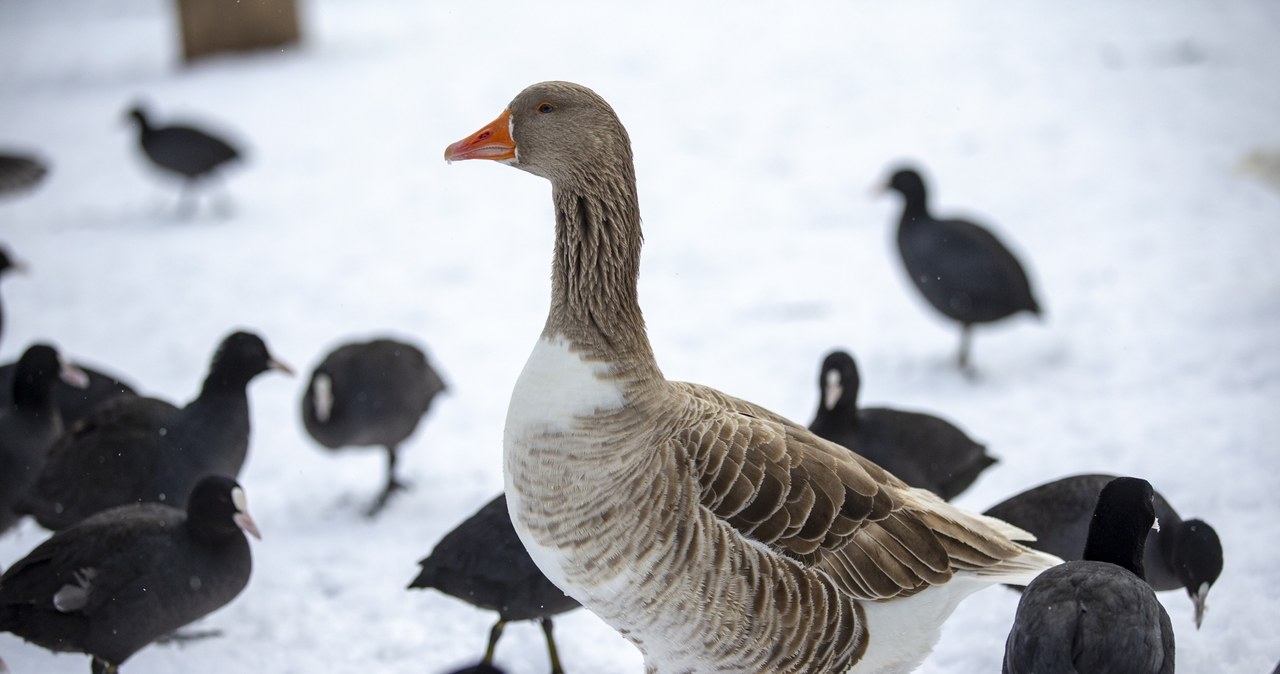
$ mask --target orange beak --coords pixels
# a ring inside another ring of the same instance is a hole
[[[445,151],[445,160],[452,161],[475,159],[484,159],[501,161],[514,159],[516,155],[516,145],[510,134],[510,111],[506,110],[496,119],[470,136],[448,146]]]

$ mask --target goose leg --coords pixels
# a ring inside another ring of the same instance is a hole
[[[387,446],[387,468],[384,488],[366,513],[367,517],[374,517],[384,508],[392,495],[396,492],[408,489],[408,485],[396,478],[397,448],[393,446]]]
[[[91,674],[118,674],[118,666],[107,662],[95,656],[91,659]]]
[[[560,662],[557,648],[554,641],[552,632],[553,628],[552,621],[549,617],[544,617],[539,620],[546,639],[551,667],[551,674],[565,674]]]

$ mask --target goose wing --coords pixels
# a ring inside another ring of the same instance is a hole
[[[688,455],[698,479],[702,505],[742,535],[781,555],[829,574],[842,589],[858,599],[876,600],[913,594],[929,586],[945,583],[958,571],[971,571],[982,575],[1031,577],[1054,562],[1011,541],[1030,536],[1000,521],[958,510],[927,491],[914,489],[871,462],[759,406],[695,384],[677,383],[684,410],[679,428],[669,440]]]

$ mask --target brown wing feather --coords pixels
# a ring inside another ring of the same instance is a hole
[[[982,570],[1018,556],[1024,550],[975,517],[956,510],[924,491],[913,489],[874,464],[765,409],[699,385],[675,382],[673,386],[685,396],[684,428],[671,439],[687,453],[700,473],[703,506],[744,535],[800,562],[828,573],[843,590],[858,598],[874,600],[913,594],[930,585],[944,583],[958,570]]]

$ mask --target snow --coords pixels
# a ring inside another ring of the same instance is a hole
[[[54,169],[37,193],[0,201],[0,239],[33,268],[0,286],[6,318],[0,360],[13,360],[30,341],[47,338],[84,362],[124,374],[145,392],[181,402],[195,395],[216,342],[237,326],[259,330],[276,355],[306,374],[338,342],[385,333],[422,342],[451,387],[405,450],[402,467],[417,486],[372,523],[359,514],[381,483],[380,452],[322,453],[303,432],[297,404],[306,379],[265,375],[250,386],[254,431],[242,483],[264,539],[254,542],[255,576],[240,598],[199,625],[224,637],[142,650],[125,672],[438,672],[479,658],[493,616],[438,593],[403,590],[438,538],[500,490],[502,425],[510,392],[545,320],[552,227],[548,184],[487,161],[446,165],[442,149],[493,119],[522,87],[545,78],[588,84],[614,105],[633,138],[646,230],[640,294],[658,360],[669,378],[703,382],[807,422],[817,405],[817,366],[831,347],[849,347],[860,360],[866,402],[943,413],[1003,459],[956,502],[978,511],[1020,490],[1072,472],[1103,471],[1146,476],[1188,517],[1206,518],[1223,536],[1227,563],[1199,632],[1185,594],[1161,594],[1177,631],[1180,672],[1269,672],[1280,657],[1271,569],[1280,545],[1276,436],[1280,438],[1280,193],[1238,167],[1244,157],[1280,147],[1280,6],[1268,1],[1147,3],[825,2],[712,4],[654,0],[624,10],[612,3],[426,3],[403,0],[314,0],[305,4],[305,45],[179,67],[173,8],[162,0],[0,2],[0,147],[38,150]],[[1048,315],[979,331],[973,352],[982,377],[970,382],[950,366],[957,337],[907,286],[890,243],[899,201],[870,191],[903,158],[924,166],[936,211],[990,222],[1028,262]],[[249,147],[249,160],[224,183],[233,211],[175,218],[176,192],[143,163],[123,113],[134,100],[148,100],[156,118],[204,121]],[[963,601],[920,671],[957,674],[997,671],[1017,596],[996,587]],[[563,659],[570,672],[642,672],[636,650],[582,610],[556,621]],[[0,654],[15,674],[83,672],[85,656],[51,654],[3,634]],[[517,674],[547,671],[545,648],[534,624],[510,626],[496,659]],[[19,559],[46,534],[29,522],[0,539],[0,567]]]

